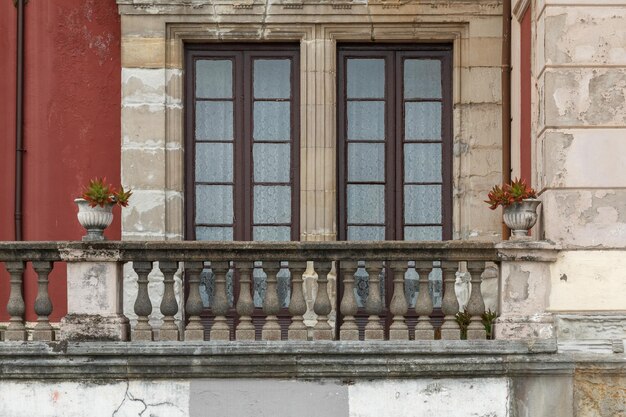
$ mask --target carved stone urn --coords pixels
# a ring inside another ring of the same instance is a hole
[[[77,204],[79,210],[77,215],[79,223],[87,230],[87,234],[81,238],[84,241],[100,241],[105,240],[103,233],[106,228],[112,223],[113,217],[112,209],[115,204],[106,204],[102,206],[97,205],[92,208],[84,198],[78,198],[73,201]]]
[[[511,239],[529,239],[528,232],[535,224],[538,218],[537,209],[541,201],[537,199],[526,199],[519,202],[515,202],[505,207],[503,211],[503,219],[505,223],[512,231]]]

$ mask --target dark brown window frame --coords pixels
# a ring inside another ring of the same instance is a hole
[[[442,240],[451,240],[453,231],[452,164],[453,136],[452,57],[453,48],[451,44],[361,44],[338,44],[337,49],[337,184],[338,199],[337,210],[338,240],[347,240],[347,136],[347,103],[346,60],[351,57],[362,58],[384,58],[386,63],[385,80],[385,137],[394,139],[385,141],[385,240],[404,240],[404,143],[433,143],[433,141],[406,141],[404,135],[404,116],[403,77],[401,61],[406,58],[430,58],[442,60],[442,137],[441,141],[442,149]],[[385,296],[384,305],[389,307],[393,293],[393,280],[387,278],[384,284]],[[435,308],[431,317],[434,327],[440,326],[443,315],[440,308]],[[356,318],[362,333],[368,315],[360,308]],[[417,316],[413,310],[409,309],[407,316],[411,337]],[[388,329],[392,321],[392,314],[385,307],[381,320],[387,324],[383,328]],[[337,289],[339,301],[343,296],[343,285],[339,284]],[[337,314],[336,330],[342,325],[342,316]],[[392,62],[393,71],[387,71],[387,62]],[[390,277],[392,272],[386,267],[385,276]],[[338,283],[343,278],[339,274]],[[394,97],[389,97],[392,90]]]
[[[408,58],[429,58],[441,60],[442,64],[442,198],[442,240],[452,240],[452,144],[452,45],[448,44],[339,44],[337,48],[337,179],[338,200],[337,209],[338,240],[347,240],[347,140],[346,136],[347,124],[346,60],[350,58],[385,58],[386,68],[389,62],[394,67],[385,73],[385,137],[394,139],[385,141],[385,240],[403,240],[404,236],[404,143],[421,143],[413,140],[406,142],[404,136],[404,109],[402,60]]]
[[[300,81],[299,44],[271,43],[233,43],[207,44],[187,43],[185,47],[185,105],[184,109],[185,131],[184,207],[185,219],[184,236],[185,240],[195,240],[195,217],[195,107],[195,61],[200,59],[223,58],[233,60],[233,159],[233,240],[242,241],[251,241],[253,236],[253,184],[261,184],[253,181],[253,160],[252,153],[254,141],[252,137],[253,121],[253,105],[252,60],[256,58],[291,58],[291,140],[279,143],[290,143],[291,227],[290,240],[300,240]],[[273,141],[264,141],[261,143],[273,143]],[[276,182],[271,185],[282,185]]]

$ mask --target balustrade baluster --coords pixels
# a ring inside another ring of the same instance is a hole
[[[481,289],[481,275],[485,268],[485,262],[468,262],[467,267],[471,277],[471,293],[467,304],[466,311],[471,315],[471,319],[467,329],[467,340],[482,340],[486,339],[486,331],[482,321],[482,316],[485,311],[485,306]]]
[[[53,263],[48,261],[37,261],[32,263],[34,269],[38,275],[38,291],[34,306],[34,310],[38,316],[37,321],[32,333],[32,339],[35,341],[53,341],[55,335],[51,325],[50,325],[48,317],[52,313],[53,307],[48,291],[49,275],[53,268]]]
[[[368,315],[369,313],[368,322],[365,328],[364,340],[384,340],[384,329],[380,322],[380,316],[383,310],[383,304],[380,291],[380,276],[381,266],[379,262],[366,262],[366,266],[369,264],[367,268],[369,276],[368,281],[368,296],[365,305],[365,310]]]
[[[239,316],[239,323],[236,328],[235,337],[236,340],[255,340],[255,329],[251,317],[254,311],[254,303],[251,294],[251,274],[254,267],[254,262],[239,262],[236,266],[239,273],[239,279],[240,287],[239,296],[236,305],[236,310]]]
[[[391,263],[391,268],[393,272],[393,295],[390,304],[390,312],[394,315],[392,323],[389,330],[389,340],[408,340],[409,336],[408,327],[405,321],[405,316],[408,310],[408,304],[406,298],[404,289],[405,273],[407,269],[407,261],[396,261]]]
[[[25,310],[24,300],[22,294],[22,283],[25,264],[21,261],[15,261],[13,262],[5,262],[5,267],[10,275],[10,294],[7,306],[7,311],[10,316],[9,324],[5,332],[5,341],[25,341],[27,337],[26,331],[23,319]]]
[[[265,322],[262,329],[262,340],[281,340],[281,329],[277,317],[280,310],[280,306],[277,289],[277,275],[280,270],[280,262],[276,263],[264,262],[263,268],[267,276],[267,285],[263,302],[263,310],[266,315]]]
[[[330,299],[328,293],[328,273],[331,271],[332,263],[328,261],[319,262],[315,261],[315,269],[318,275],[317,281],[318,285],[317,293],[314,305],[314,311],[317,316],[317,322],[313,331],[313,340],[333,340],[333,333],[332,328],[328,322],[328,316],[332,310]]]
[[[175,316],[178,311],[178,304],[175,296],[174,283],[175,285],[174,276],[178,269],[178,263],[170,261],[161,261],[159,264],[159,268],[164,276],[164,291],[162,301],[160,307],[160,312],[164,315],[163,322],[159,332],[159,340],[170,341],[179,341],[179,329],[175,322]]]
[[[204,308],[200,294],[200,276],[204,267],[204,262],[185,262],[185,275],[189,283],[189,294],[185,306],[185,312],[189,320],[184,332],[184,340],[189,341],[200,341],[204,340],[204,328],[200,316]]]
[[[343,296],[340,305],[340,312],[343,317],[343,322],[340,329],[340,340],[359,340],[359,331],[354,317],[357,313],[358,309],[358,305],[354,291],[355,281],[354,275],[358,267],[357,262],[346,260],[340,262],[340,267],[343,284]]]
[[[226,285],[226,275],[229,269],[229,262],[211,262],[211,268],[215,276],[215,289],[212,307],[212,311],[215,316],[213,324],[210,331],[210,340],[230,340],[230,330],[227,322],[226,315],[229,309]]]
[[[455,291],[456,272],[458,268],[458,262],[448,261],[441,261],[441,268],[443,272],[443,279],[445,288],[442,303],[442,311],[444,314],[444,321],[441,327],[441,339],[446,340],[460,340],[460,328],[455,317],[459,310],[459,306]]]
[[[308,330],[304,322],[303,316],[306,312],[307,309],[306,302],[303,291],[303,280],[302,276],[305,271],[307,266],[306,262],[299,262],[289,262],[289,266],[291,273],[291,297],[289,305],[289,312],[292,316],[291,320],[292,320],[288,330],[288,340],[308,340]]]
[[[431,323],[430,319],[433,309],[433,304],[429,290],[429,276],[433,268],[433,263],[430,261],[418,261],[416,264],[416,270],[419,276],[419,290],[415,308],[416,313],[418,316],[418,321],[415,328],[415,340],[434,340],[434,328]]]
[[[137,323],[131,334],[131,341],[152,341],[154,337],[152,327],[149,323],[149,317],[152,312],[153,308],[148,291],[148,276],[152,269],[152,262],[146,261],[136,261],[131,264],[138,277],[138,291],[136,300],[134,304],[134,311],[137,316]]]

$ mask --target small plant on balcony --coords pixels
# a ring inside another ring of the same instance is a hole
[[[126,191],[123,186],[120,186],[119,190],[114,188],[112,185],[106,183],[106,178],[96,178],[89,181],[89,184],[83,190],[82,198],[87,201],[90,207],[94,207],[98,206],[103,207],[108,204],[117,205],[125,208],[128,204],[128,200],[132,194],[131,190]]]
[[[116,205],[123,207],[127,207],[129,199],[132,194],[132,190],[125,190],[123,186],[117,188],[107,183],[105,178],[96,178],[89,181],[88,185],[83,188],[82,197],[74,200],[78,207],[79,211],[77,216],[80,224],[87,230],[87,234],[81,239],[84,241],[96,241],[105,240],[103,233],[106,228],[110,225],[113,219],[112,208]]]
[[[493,339],[493,323],[498,316],[498,314],[490,309],[489,309],[481,315],[481,320],[486,332],[486,339],[490,340]],[[456,314],[455,318],[461,330],[461,339],[466,341],[467,337],[467,329],[470,323],[471,319],[471,315],[465,311],[461,311]]]
[[[525,180],[516,178],[515,180],[508,184],[494,186],[488,194],[488,200],[485,201],[493,211],[499,206],[504,207],[503,216],[504,222],[512,231],[512,239],[528,239],[528,230],[533,227],[537,219],[536,209],[541,202],[537,198],[539,194],[533,188],[529,186]]]
[[[532,187],[528,186],[525,180],[516,178],[514,181],[509,184],[505,184],[502,186],[497,185],[492,188],[488,195],[488,200],[484,201],[490,205],[490,209],[494,210],[499,206],[507,207],[517,202],[518,203],[528,199],[534,199],[537,197],[537,193]]]

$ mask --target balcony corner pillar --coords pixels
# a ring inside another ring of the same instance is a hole
[[[80,254],[73,254],[71,258],[67,259],[67,315],[61,320],[60,331],[60,339],[71,341],[129,341],[130,328],[128,319],[123,315],[123,263],[119,261],[119,254],[115,251],[98,251],[97,256],[92,256],[85,251]]]
[[[499,317],[495,320],[494,333],[496,339],[551,339],[556,338],[556,332],[554,318],[548,308],[551,282],[551,264],[557,260],[560,247],[551,242],[541,241],[520,241],[516,242],[506,241],[496,245],[501,262],[500,267]]]

